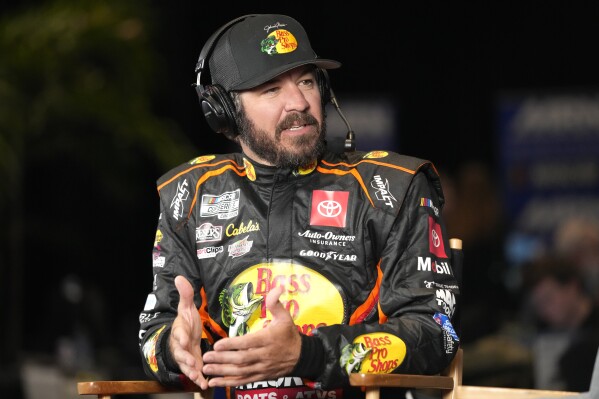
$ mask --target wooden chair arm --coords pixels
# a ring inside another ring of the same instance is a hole
[[[579,397],[582,399],[581,392],[534,389],[509,388],[499,387],[476,386],[461,385],[461,386],[456,387],[456,398],[463,399],[527,399],[540,398],[544,399],[548,398],[567,397]]]
[[[349,381],[351,386],[370,387],[395,387],[420,388],[454,389],[454,380],[448,376],[433,376],[421,375],[399,374],[364,374],[355,373],[350,375]]]
[[[77,389],[79,395],[96,395],[98,399],[110,399],[112,395],[131,394],[146,394],[169,393],[177,393],[188,392],[192,393],[199,392],[203,398],[212,398],[212,390],[202,391],[196,384],[191,384],[178,388],[171,387],[163,385],[156,381],[148,380],[131,380],[129,381],[100,381],[78,382]]]

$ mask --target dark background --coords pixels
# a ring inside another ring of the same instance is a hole
[[[291,15],[305,26],[317,55],[342,61],[343,67],[330,73],[331,83],[343,109],[343,97],[385,97],[396,103],[399,119],[397,151],[433,160],[448,175],[457,174],[464,163],[481,161],[495,177],[499,170],[495,130],[495,104],[501,93],[525,90],[596,89],[599,85],[599,61],[597,54],[599,3],[595,2],[423,2],[382,6],[375,2],[252,2],[251,7],[234,2],[180,1],[130,1],[116,2],[21,1],[3,3],[0,84],[2,180],[0,193],[3,229],[0,266],[2,302],[1,367],[12,368],[28,356],[44,356],[48,362],[57,362],[67,374],[83,368],[99,370],[119,379],[140,374],[137,346],[137,318],[152,284],[151,252],[159,206],[154,181],[170,168],[200,154],[232,150],[226,139],[211,132],[203,119],[192,84],[196,60],[207,37],[225,22],[247,13],[279,13]],[[75,359],[64,356],[64,347],[79,351]],[[356,131],[358,137],[368,136],[368,131]]]

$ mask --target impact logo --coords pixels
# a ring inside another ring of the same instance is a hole
[[[389,207],[393,208],[393,201],[397,201],[395,197],[391,193],[389,189],[389,183],[387,179],[385,179],[384,183],[380,175],[375,175],[373,179],[370,184],[372,188],[376,189],[375,195],[378,201],[382,201]]]
[[[339,227],[346,228],[346,218],[349,195],[349,192],[345,191],[334,191],[314,190],[312,196],[310,223],[312,225]]]
[[[223,193],[219,195],[214,195],[206,194],[201,197],[200,214],[201,217],[211,217],[216,216],[220,219],[228,219],[237,216],[239,211],[240,195],[240,189]]]
[[[178,220],[183,214],[183,203],[187,200],[189,196],[188,185],[187,178],[183,182],[179,182],[177,188],[177,192],[175,196],[171,202],[170,207],[173,211],[173,219]]]
[[[441,226],[434,220],[432,216],[428,216],[429,226],[429,247],[430,253],[438,257],[443,258],[447,258],[446,252],[445,252]]]

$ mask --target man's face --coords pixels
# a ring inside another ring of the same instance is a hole
[[[565,283],[561,283],[552,278],[545,278],[538,283],[532,291],[532,303],[539,317],[551,326],[558,329],[572,327],[576,327],[573,323],[576,319],[577,312],[574,310],[579,307],[581,302],[581,294],[579,293],[577,285],[573,282]]]
[[[260,86],[240,93],[241,111],[237,122],[240,131],[239,142],[244,152],[257,162],[278,167],[298,167],[306,164],[322,154],[326,146],[324,140],[326,128],[324,123],[320,92],[313,69],[305,66],[291,70]]]

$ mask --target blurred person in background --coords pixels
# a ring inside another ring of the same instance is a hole
[[[523,280],[523,314],[531,316],[528,320],[533,328],[531,337],[532,341],[534,379],[535,389],[555,389],[571,391],[588,391],[599,344],[599,309],[584,284],[584,278],[574,264],[568,259],[553,253],[545,253],[524,264],[522,271]]]
[[[572,217],[564,220],[557,228],[554,235],[554,243],[557,251],[563,256],[569,259],[578,269],[582,274],[587,289],[593,296],[596,304],[599,304],[599,221],[580,217]]]

